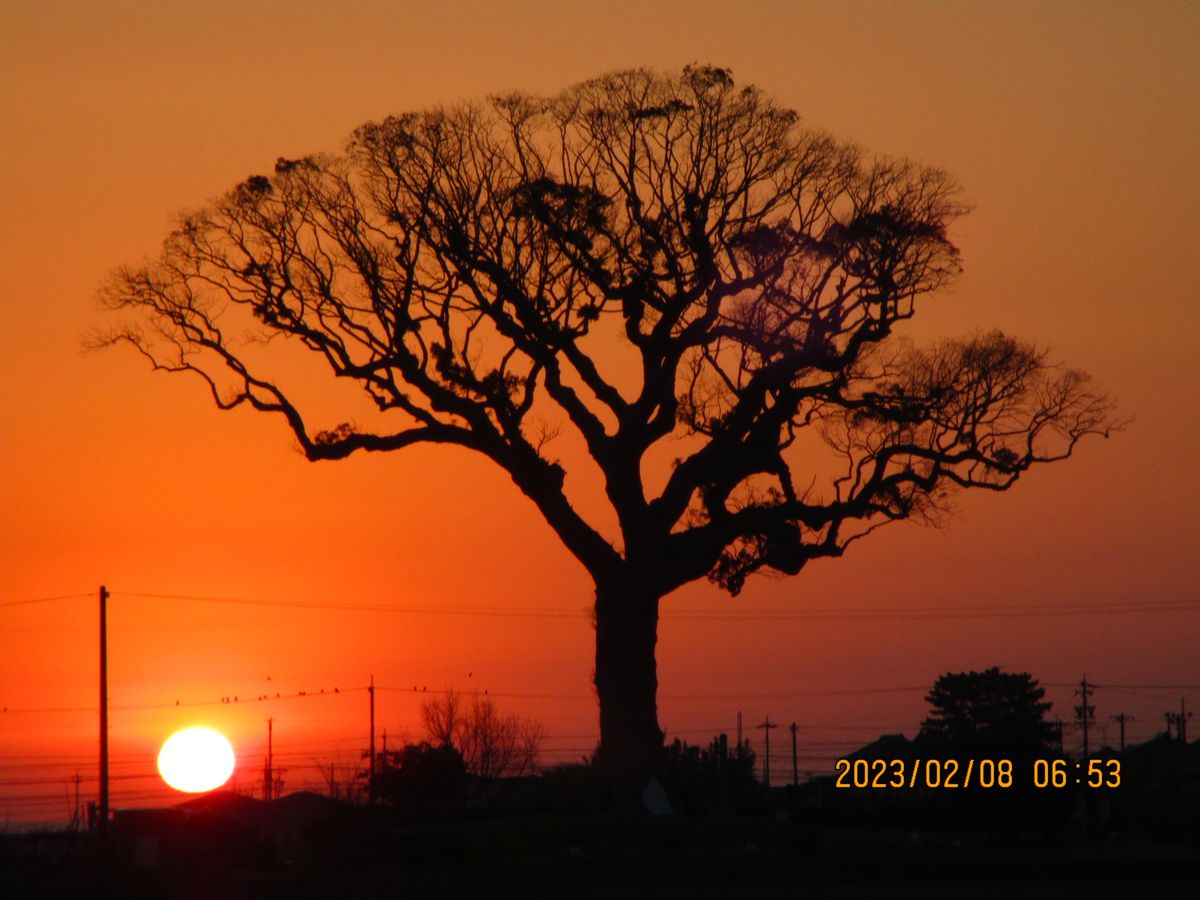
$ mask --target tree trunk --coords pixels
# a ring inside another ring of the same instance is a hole
[[[660,596],[641,587],[619,582],[597,586],[595,610],[596,639],[595,682],[599,700],[601,745],[597,762],[604,779],[616,793],[612,800],[621,805],[637,801],[660,762],[663,736],[657,720],[657,674],[655,653]]]

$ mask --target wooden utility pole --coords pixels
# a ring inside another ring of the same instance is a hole
[[[798,785],[798,768],[797,745],[797,725],[794,721],[790,727],[792,744],[793,782],[793,786]]]
[[[74,778],[74,806],[71,823],[71,831],[76,832],[80,830],[82,819],[82,811],[80,805],[80,786],[82,777],[79,771],[76,771]]]
[[[107,601],[110,594],[102,584],[99,591],[100,671],[100,702],[99,811],[98,827],[102,842],[106,839],[109,814],[109,769],[108,746],[108,706],[107,683]]]
[[[1088,704],[1089,692],[1095,687],[1088,684],[1086,680],[1086,673],[1082,678],[1079,693],[1081,697],[1081,705],[1075,707],[1076,714],[1082,725],[1083,745],[1083,758],[1087,758],[1089,754],[1089,724],[1094,715],[1095,707]]]
[[[778,727],[778,725],[770,722],[768,715],[762,724],[756,727],[764,730],[765,738],[764,777],[764,786],[770,787],[770,770],[769,765],[770,759],[769,738],[770,730]]]
[[[1136,718],[1123,713],[1117,715],[1111,716],[1111,719],[1119,723],[1120,733],[1120,751],[1124,753],[1125,747],[1125,729],[1126,721],[1132,721]]]
[[[270,803],[274,798],[274,780],[273,757],[273,718],[268,718],[268,744],[264,775],[264,800]]]
[[[369,747],[368,802],[374,805],[375,799],[375,691],[373,676],[371,674],[368,691],[369,695],[370,742]]]
[[[1171,737],[1171,724],[1175,725],[1175,735],[1176,739],[1186,743],[1187,737],[1186,723],[1187,718],[1191,717],[1192,713],[1186,711],[1185,702],[1185,698],[1181,697],[1180,702],[1180,710],[1178,714],[1168,712],[1164,714],[1167,725],[1167,736]]]

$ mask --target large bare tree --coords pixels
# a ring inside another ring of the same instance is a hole
[[[840,556],[851,543],[888,521],[935,517],[956,488],[1008,489],[1032,464],[1067,458],[1082,437],[1111,430],[1111,406],[1082,373],[1050,366],[1042,350],[995,332],[917,350],[892,333],[915,313],[917,299],[948,284],[961,268],[947,229],[966,210],[957,184],[942,170],[875,156],[801,125],[797,115],[718,67],[690,67],[674,74],[626,70],[579,84],[550,99],[519,94],[390,118],[358,128],[343,154],[278,160],[273,174],[250,178],[204,209],[183,216],[154,263],[117,270],[101,293],[108,306],[134,314],[101,342],[130,342],[160,369],[198,374],[223,410],[243,406],[282,415],[309,460],[337,460],[359,450],[391,451],[425,442],[461,445],[504,468],[593,579],[602,762],[616,781],[636,787],[653,768],[660,749],[655,651],[660,599],[682,585],[705,576],[734,594],[758,570],[795,574],[814,558]],[[366,418],[313,425],[310,412],[271,363],[275,337],[304,348],[336,378],[359,384],[373,405]],[[595,468],[616,524],[612,533],[584,514],[552,449],[572,439],[587,449],[568,465]]]

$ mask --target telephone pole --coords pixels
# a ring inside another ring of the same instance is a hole
[[[270,803],[274,798],[273,742],[273,719],[268,717],[268,745],[264,776],[264,800]]]
[[[1075,707],[1076,716],[1081,721],[1083,740],[1083,758],[1087,758],[1089,754],[1089,723],[1094,717],[1095,707],[1088,704],[1089,691],[1093,691],[1095,686],[1087,684],[1086,673],[1082,677],[1080,689],[1077,693],[1081,696],[1081,705]]]
[[[794,787],[798,785],[798,768],[797,745],[797,725],[794,721],[790,727],[792,744],[793,782]]]
[[[755,728],[764,729],[765,739],[764,774],[764,786],[770,787],[770,770],[769,766],[770,758],[769,738],[770,730],[778,727],[778,725],[770,722],[768,715],[764,722]]]
[[[373,676],[371,674],[368,691],[369,695],[369,712],[370,728],[369,759],[368,788],[368,799],[370,804],[374,804],[375,800],[375,690]]]
[[[1167,736],[1171,737],[1171,726],[1174,722],[1176,732],[1175,738],[1186,743],[1187,737],[1186,724],[1187,718],[1191,717],[1192,713],[1186,711],[1185,704],[1185,699],[1181,696],[1180,703],[1180,710],[1177,714],[1169,712],[1164,714],[1167,724]]]
[[[1113,720],[1119,722],[1120,732],[1120,751],[1124,753],[1125,747],[1125,729],[1126,721],[1134,721],[1137,717],[1129,716],[1123,713],[1109,717]]]
[[[74,806],[71,823],[71,832],[79,832],[83,817],[80,805],[80,786],[82,777],[79,771],[76,771],[74,778]]]
[[[107,662],[107,601],[110,594],[102,584],[99,589],[100,672],[100,705],[99,810],[99,832],[102,843],[106,841],[109,812],[109,774],[108,729]]]

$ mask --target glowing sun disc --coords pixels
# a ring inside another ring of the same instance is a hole
[[[210,791],[223,785],[232,775],[235,764],[234,750],[228,740],[221,734],[211,729],[202,727],[193,727],[176,732],[165,741],[158,755],[157,764],[162,778],[169,786],[181,792],[196,793]]]

